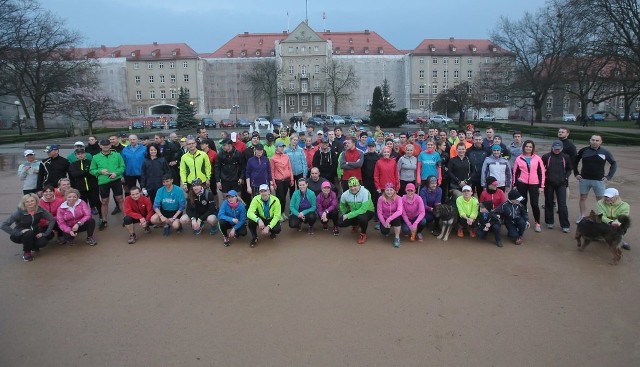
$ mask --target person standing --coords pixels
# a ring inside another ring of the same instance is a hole
[[[588,196],[589,191],[593,190],[598,201],[603,197],[607,182],[613,178],[617,169],[617,164],[612,154],[607,150],[601,147],[603,141],[601,135],[593,134],[590,139],[590,145],[579,150],[576,156],[573,166],[574,174],[579,183],[580,198],[579,201],[579,216],[576,223],[580,222],[585,215],[586,200]],[[605,166],[607,162],[610,164],[608,175],[605,175]],[[582,164],[579,170],[580,162]]]
[[[27,149],[29,150],[25,150],[23,154],[26,159],[26,162],[20,164],[18,168],[18,176],[23,183],[23,195],[31,193],[37,193],[38,175],[41,162],[35,159],[35,154],[33,150]]]
[[[128,189],[137,185],[140,184],[141,171],[142,165],[145,159],[146,151],[145,147],[138,143],[138,136],[133,134],[129,136],[129,144],[123,149],[121,154],[125,165],[125,171],[123,177],[123,182]]]
[[[362,174],[362,185],[371,193],[374,206],[377,205],[377,200],[382,190],[382,186],[379,190],[376,185],[376,176],[382,173],[378,170],[376,170],[377,162],[382,158],[375,150],[375,146],[371,145],[366,148],[367,152],[363,156],[363,164],[361,168]],[[385,151],[383,148],[383,152]]]
[[[76,158],[74,162],[70,164],[69,171],[69,176],[71,180],[71,186],[80,192],[80,198],[89,204],[92,209],[95,208],[101,222],[103,220],[101,208],[102,205],[99,194],[99,187],[97,178],[90,173],[90,169],[91,161],[86,156],[85,150],[81,148],[77,148],[75,151]]]
[[[45,186],[52,186],[57,188],[59,179],[67,177],[70,162],[59,154],[59,145],[53,144],[48,146],[43,150],[48,156],[40,165],[38,171],[37,188],[39,192],[42,191]]]
[[[142,165],[141,172],[141,181],[142,193],[149,198],[152,203],[154,202],[157,191],[162,185],[162,178],[167,174],[171,174],[173,177],[173,172],[162,153],[160,151],[160,147],[154,143],[148,145],[146,148],[147,151],[145,160]],[[164,152],[170,152],[166,148]]]
[[[242,156],[234,147],[230,139],[224,139],[221,144],[221,150],[218,154],[215,166],[215,172],[214,176],[217,181],[216,185],[218,190],[223,194],[220,199],[224,198],[225,194],[232,190],[239,192],[241,192],[241,187],[244,182],[244,160]]]
[[[457,156],[450,158],[448,165],[448,170],[450,181],[450,189],[461,191],[464,186],[470,185],[472,176],[474,172],[472,171],[473,167],[469,159],[466,155],[466,148],[463,142],[459,142],[456,147],[458,153]]]
[[[442,181],[441,166],[441,156],[436,150],[436,145],[434,139],[430,139],[426,141],[427,150],[417,153],[417,170],[416,175],[417,179],[417,183],[420,187],[426,185],[426,179],[430,176],[435,176],[438,180],[439,185]]]
[[[300,178],[305,178],[308,173],[307,161],[303,149],[298,146],[299,139],[297,134],[292,134],[289,140],[289,145],[285,148],[284,153],[288,155],[294,177],[294,183],[288,189],[290,199],[297,187],[295,186]]]
[[[481,181],[481,177],[482,167],[485,160],[488,155],[486,150],[482,147],[482,136],[479,134],[475,134],[473,137],[473,145],[466,151],[466,155],[469,159],[473,171],[471,175],[469,184],[478,196],[478,197],[482,194],[483,190],[483,186]]]
[[[342,177],[343,177],[342,182],[343,191],[347,191],[349,188],[348,180],[343,179],[346,177],[354,177],[362,183],[362,172],[361,168],[364,161],[364,154],[355,147],[355,138],[346,138],[344,143],[345,149],[339,160],[339,165],[343,172]]]
[[[311,168],[312,166],[318,169],[320,173],[320,176],[328,180],[329,182],[334,183],[336,182],[338,163],[338,154],[335,150],[331,148],[329,140],[326,137],[321,143],[319,148],[314,154]]]
[[[208,155],[202,151],[196,148],[196,140],[192,138],[187,138],[187,147],[188,151],[181,157],[180,166],[180,176],[182,184],[182,188],[186,193],[190,188],[191,182],[198,178],[204,183],[205,187],[210,187],[211,167],[211,163]]]
[[[552,143],[551,151],[542,156],[542,161],[546,168],[544,192],[545,202],[545,222],[548,229],[554,228],[554,207],[553,203],[557,202],[558,217],[561,229],[565,233],[570,233],[570,223],[568,218],[567,193],[568,180],[572,171],[572,162],[569,156],[563,152],[564,145],[559,139]]]
[[[482,167],[481,178],[481,183],[486,183],[487,176],[494,176],[498,181],[498,188],[502,190],[506,193],[510,190],[512,183],[512,171],[510,166],[508,160],[502,157],[502,147],[496,144],[491,147],[491,154],[485,160]]]
[[[284,212],[285,211],[287,192],[289,188],[294,185],[294,177],[289,157],[288,155],[284,153],[285,144],[281,141],[276,144],[276,153],[270,158],[271,169],[273,180],[271,189],[275,192],[275,195],[279,201],[280,205],[279,206],[280,212],[279,218],[283,221],[287,220],[288,218]]]
[[[417,158],[413,154],[414,145],[407,145],[405,150],[405,154],[398,159],[397,164],[399,183],[400,181],[399,195],[404,195],[406,192],[406,187],[409,183],[413,183],[415,185],[417,178],[417,166],[418,162]],[[425,142],[425,148],[426,146],[426,140]]]
[[[516,158],[521,155],[523,151],[522,148],[522,134],[519,130],[512,133],[513,141],[507,148],[509,152],[509,162],[512,168],[515,162]]]
[[[535,223],[534,232],[541,232],[540,218],[539,197],[544,191],[544,184],[546,180],[546,176],[544,165],[541,158],[535,152],[535,143],[531,140],[526,140],[523,144],[523,152],[516,160],[513,169],[513,184],[524,198],[521,203],[526,209],[528,201],[530,203],[532,210]]]
[[[245,170],[246,184],[246,191],[249,195],[251,197],[258,194],[258,188],[263,184],[269,185],[272,181],[271,165],[268,159],[264,155],[264,148],[262,144],[258,143],[251,148],[248,148],[245,152],[250,149],[254,149],[254,155],[247,161]]]
[[[124,162],[120,154],[116,151],[112,151],[110,142],[104,139],[100,141],[101,152],[95,155],[91,161],[90,170],[91,174],[98,178],[98,182],[101,201],[102,220],[99,225],[99,230],[104,230],[107,226],[107,219],[109,197],[112,191],[115,200],[121,208],[123,204],[123,192],[121,182],[122,175],[125,169]]]

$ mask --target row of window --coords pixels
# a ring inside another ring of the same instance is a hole
[[[308,81],[304,80],[300,82],[300,87],[302,92],[307,92],[309,88],[308,87]],[[314,83],[314,87],[315,91],[320,89],[320,81],[315,79]],[[289,81],[289,90],[295,90],[295,81]]]
[[[312,50],[312,47],[310,46],[289,46],[288,48],[288,52],[289,54],[298,53],[302,53],[309,52],[309,54]],[[313,46],[313,52],[319,52],[319,46],[315,45],[317,46]]]
[[[136,76],[134,77],[135,83],[135,85],[140,85],[141,81],[141,77],[140,76]],[[155,82],[155,76],[151,75],[148,78],[149,83],[152,84]],[[159,79],[159,83],[165,83],[165,76],[160,74]],[[189,75],[184,73],[183,77],[183,81],[185,82],[189,82]],[[172,83],[176,83],[176,76],[174,75],[170,75],[170,82]]]
[[[472,80],[473,76],[473,71],[468,69],[467,74],[467,78]],[[432,70],[432,78],[438,78],[438,70]],[[459,78],[459,74],[460,74],[459,70],[454,70],[453,73],[453,77],[455,78]],[[419,70],[419,78],[422,78],[421,79],[425,77],[425,71],[423,70]],[[448,79],[449,73],[448,69],[443,71],[443,77]],[[485,76],[488,77],[488,72],[485,72]]]
[[[307,107],[309,102],[309,96],[300,96],[300,105],[303,107]],[[322,97],[318,95],[314,96],[313,95],[313,100],[314,106],[322,106]],[[288,99],[288,103],[289,107],[296,106],[296,101],[297,97],[295,96],[289,96]]]
[[[305,65],[298,66],[298,67],[300,71],[300,74],[305,75],[307,74],[307,66]],[[294,75],[295,71],[295,67],[292,65],[291,65],[288,67],[289,75]],[[320,72],[320,65],[314,65],[314,72],[315,74],[319,74]]]
[[[440,62],[438,57],[432,57],[432,65],[436,65]],[[454,57],[453,60],[455,65],[459,65],[461,60],[460,61],[460,57]],[[442,57],[442,63],[444,64],[448,64],[449,62],[449,57]],[[471,57],[467,58],[467,65],[473,65],[473,59],[474,58]],[[487,64],[491,63],[491,58],[486,56],[483,62]],[[425,60],[424,58],[420,58],[419,60],[419,64],[425,64]]]
[[[152,69],[154,68],[154,63],[152,62],[148,62],[147,65],[147,69],[151,70]],[[169,62],[169,69],[174,69],[175,67],[175,63],[176,62],[173,61]],[[140,63],[135,61],[133,65],[134,69],[140,69]],[[159,62],[157,63],[158,69],[164,69],[164,62]],[[183,68],[188,68],[188,65],[189,66],[187,61],[183,61]]]
[[[170,92],[170,98],[172,99],[176,99],[177,97],[177,90],[175,89],[171,89]],[[156,91],[154,90],[150,90],[149,93],[149,99],[156,99]],[[166,99],[166,95],[167,95],[165,90],[161,90],[159,91],[160,99]],[[136,92],[136,100],[142,100],[142,91],[138,90]],[[185,93],[189,93],[189,89],[187,88],[182,88],[187,92]]]

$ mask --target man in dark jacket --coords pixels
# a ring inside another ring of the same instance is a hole
[[[91,208],[96,210],[102,223],[101,201],[99,195],[99,189],[97,177],[89,173],[91,161],[86,158],[86,154],[83,148],[75,149],[76,161],[70,164],[69,170],[69,174],[71,182],[71,186],[80,192],[80,199],[81,199],[88,203]]]
[[[37,187],[38,191],[42,191],[44,186],[52,186],[56,188],[58,187],[58,181],[62,178],[66,178],[69,168],[69,161],[65,158],[59,155],[59,145],[53,144],[46,147],[43,151],[48,154],[48,158],[41,162],[38,174]]]
[[[559,221],[563,232],[570,233],[570,225],[568,217],[567,198],[567,192],[568,180],[572,171],[572,163],[570,158],[567,154],[563,153],[563,144],[559,139],[552,143],[551,151],[542,156],[542,160],[546,170],[545,186],[544,190],[545,202],[545,222],[548,229],[554,228],[554,199],[557,200]]]
[[[508,192],[508,200],[499,206],[494,210],[495,214],[498,214],[503,221],[508,231],[508,237],[513,240],[514,240],[516,245],[521,245],[523,242],[523,236],[526,229],[530,227],[530,223],[528,221],[528,214],[521,202],[524,199],[515,188]]]
[[[320,176],[326,179],[331,183],[335,183],[336,178],[337,174],[338,158],[338,154],[332,149],[327,138],[324,138],[318,150],[314,154],[312,162],[312,166],[318,168],[320,172]]]
[[[375,208],[377,208],[377,204],[378,198],[381,194],[376,189],[374,177],[374,172],[377,161],[380,159],[380,155],[376,151],[376,146],[374,141],[370,141],[372,142],[367,143],[367,152],[363,154],[362,174],[362,178],[363,186],[371,193],[371,197]]]
[[[482,192],[483,188],[481,182],[481,178],[482,166],[486,157],[488,156],[487,151],[482,147],[483,137],[479,134],[475,134],[473,137],[473,144],[466,152],[467,157],[468,157],[471,164],[472,168],[471,180],[470,185],[479,198]]]
[[[224,139],[221,143],[222,147],[215,165],[215,177],[217,181],[217,189],[223,193],[222,197],[223,199],[228,191],[233,190],[240,191],[244,180],[244,162],[242,156],[234,147],[230,139]]]

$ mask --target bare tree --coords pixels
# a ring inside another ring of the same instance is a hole
[[[433,104],[435,109],[439,111],[453,112],[457,112],[459,115],[459,122],[461,123],[465,121],[466,112],[470,109],[478,105],[478,97],[473,93],[473,89],[470,83],[464,82],[454,86],[454,87],[443,91],[437,95],[436,99]]]
[[[272,118],[276,109],[279,92],[278,87],[278,80],[281,72],[275,60],[274,59],[258,60],[254,67],[248,72],[244,76],[249,84],[250,84],[253,91],[253,95],[256,102],[265,102],[267,107],[267,112]]]
[[[330,60],[324,68],[323,66],[323,71],[326,75],[328,94],[332,98],[334,113],[339,113],[340,111],[339,107],[342,102],[347,102],[352,100],[352,93],[359,85],[359,79],[356,74],[354,66],[350,64],[346,64],[337,60]]]
[[[53,96],[71,86],[81,83],[89,76],[93,61],[82,57],[75,52],[75,46],[80,42],[80,35],[65,28],[64,22],[48,11],[38,8],[20,9],[13,17],[14,21],[8,30],[12,42],[9,48],[4,50],[0,67],[0,78],[4,79],[0,85],[4,85],[6,91],[16,95],[24,109],[25,115],[30,119],[30,112],[28,106],[32,106],[38,132],[45,129],[44,116],[56,102]]]
[[[57,108],[59,112],[71,117],[77,117],[87,122],[88,126],[89,134],[93,134],[93,124],[97,121],[107,119],[116,119],[126,115],[128,110],[125,106],[121,106],[117,103],[106,93],[93,87],[69,87],[63,92],[58,94]]]

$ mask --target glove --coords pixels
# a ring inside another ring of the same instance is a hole
[[[146,188],[143,188],[142,191],[142,193],[144,196],[148,196],[148,192]]]

